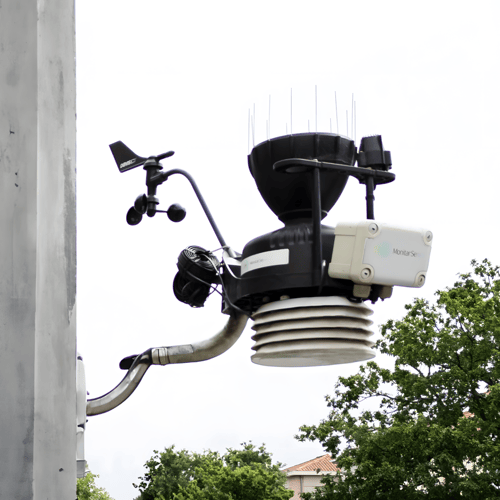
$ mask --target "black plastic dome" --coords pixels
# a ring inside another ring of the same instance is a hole
[[[288,173],[274,171],[273,165],[280,160],[295,158],[324,161],[346,165],[354,165],[356,157],[356,147],[351,139],[336,134],[326,133],[304,133],[278,137],[261,143],[254,147],[248,158],[250,171],[264,200],[272,211],[284,222],[301,218],[312,218],[312,176],[310,172]],[[321,199],[322,217],[324,218],[337,201],[342,193],[348,180],[348,174],[334,171],[321,171]]]

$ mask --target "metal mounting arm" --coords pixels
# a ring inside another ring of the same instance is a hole
[[[350,165],[346,165],[299,158],[292,158],[278,161],[273,166],[274,171],[289,173],[299,173],[306,170],[313,171],[328,170],[342,172],[357,178],[360,183],[366,185],[367,219],[374,219],[374,210],[373,205],[374,197],[373,192],[376,185],[389,183],[395,180],[395,174],[383,170],[373,169],[370,167],[355,167]]]
[[[190,183],[212,227],[221,245],[221,247],[227,247],[226,243],[216,224],[214,219],[196,183],[191,175],[187,172],[181,169],[173,169],[166,172],[160,174],[164,179],[162,182],[167,179],[170,175],[179,174],[183,175]]]
[[[154,364],[162,365],[178,363],[186,363],[204,361],[215,357],[225,352],[238,340],[246,325],[248,318],[245,314],[233,311],[223,329],[213,337],[203,341],[177,346],[156,348],[152,348],[137,356],[123,379],[116,387],[106,394],[98,398],[87,400],[87,416],[93,416],[108,412],[123,403],[136,389],[149,367]]]

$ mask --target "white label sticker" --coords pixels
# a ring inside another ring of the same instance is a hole
[[[276,250],[264,252],[245,258],[242,262],[241,269],[241,275],[251,271],[265,267],[280,265],[285,265],[289,264],[289,249],[279,249],[281,250]]]

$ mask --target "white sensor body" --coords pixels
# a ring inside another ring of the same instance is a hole
[[[335,239],[332,257],[328,272],[330,277],[350,280],[357,284],[369,285],[374,284],[389,286],[422,287],[424,283],[429,262],[433,236],[431,231],[418,228],[411,228],[369,220],[340,223],[335,227]]]

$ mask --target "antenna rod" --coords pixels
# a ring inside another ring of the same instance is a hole
[[[356,130],[357,126],[356,111],[356,101],[354,101],[354,140],[356,143]]]
[[[249,107],[248,114],[248,143],[247,147],[248,151],[248,155],[250,152],[250,134],[251,120],[251,116],[250,109]]]
[[[354,136],[354,93],[352,93],[352,103],[351,120],[351,138],[355,137]]]
[[[315,85],[315,131],[317,134],[318,130],[317,115],[317,85]]]
[[[339,127],[338,116],[337,99],[336,90],[335,92],[335,106],[336,118],[337,130],[337,134],[339,134]]]
[[[252,133],[253,147],[255,147],[255,102],[253,108],[252,125]]]
[[[268,130],[268,139],[270,139],[271,135],[271,95],[269,95],[269,107]]]

